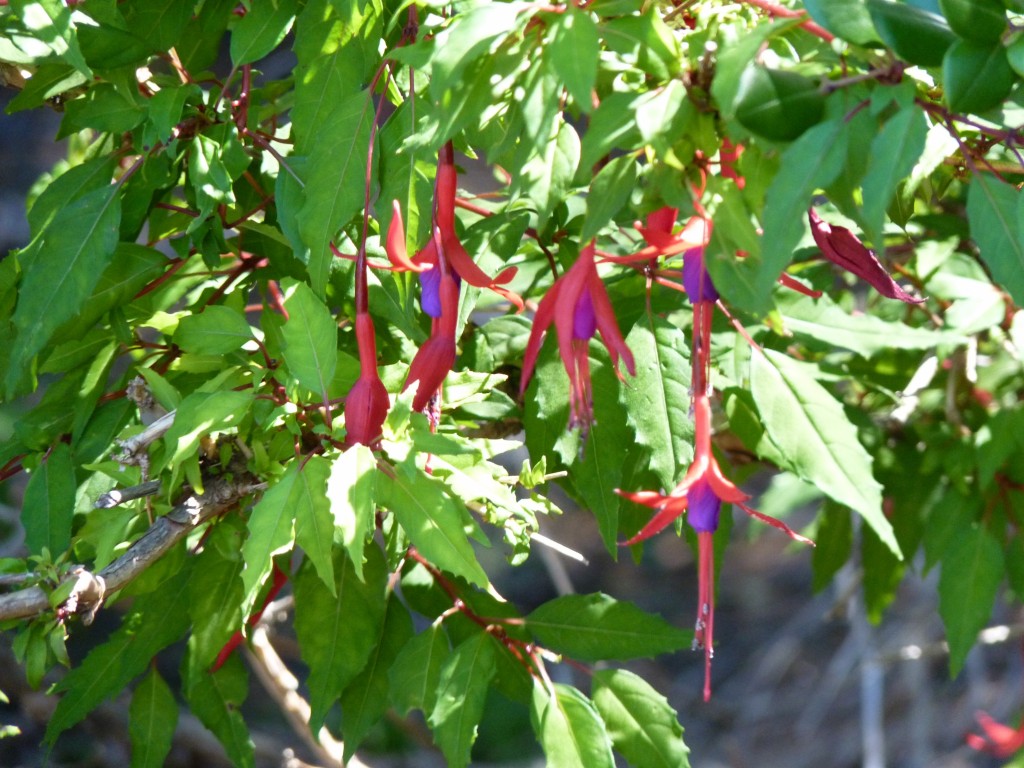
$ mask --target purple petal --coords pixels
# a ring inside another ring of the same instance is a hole
[[[573,338],[577,340],[588,340],[594,336],[597,328],[597,320],[590,291],[584,288],[577,299],[573,316]]]
[[[688,506],[687,518],[690,525],[695,531],[713,533],[718,528],[721,501],[714,492],[707,480],[702,477],[687,490]]]
[[[716,302],[719,296],[706,269],[703,248],[693,248],[684,253],[683,284],[688,296],[693,303],[704,301]]]
[[[424,313],[433,318],[439,318],[442,312],[440,294],[441,270],[437,265],[433,268],[417,273],[421,288],[421,307]],[[461,283],[459,276],[452,270],[457,286]]]

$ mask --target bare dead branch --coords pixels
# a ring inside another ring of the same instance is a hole
[[[159,480],[152,480],[133,486],[112,490],[99,496],[94,504],[94,508],[101,508],[105,509],[114,507],[126,502],[152,495],[159,492],[161,485]]]
[[[263,686],[274,699],[286,716],[293,729],[310,747],[327,766],[344,766],[344,744],[333,737],[326,727],[322,727],[314,740],[309,727],[310,705],[298,692],[298,681],[288,669],[272,645],[266,627],[261,622],[252,630],[251,649],[247,654],[254,671]],[[369,768],[354,755],[347,763],[348,768]]]
[[[227,509],[248,494],[266,487],[246,473],[237,473],[229,477],[221,476],[210,478],[206,483],[204,493],[189,496],[156,521],[123,555],[94,575],[82,566],[75,566],[67,577],[76,580],[75,588],[63,607],[65,614],[80,613],[89,618],[100,606],[105,596],[122,588],[144,571],[196,527]],[[0,620],[31,618],[51,610],[46,592],[38,586],[32,586],[0,597]]]

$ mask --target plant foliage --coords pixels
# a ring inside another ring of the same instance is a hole
[[[107,699],[130,688],[133,765],[162,765],[177,715],[173,692],[151,663],[169,645],[187,640],[181,695],[238,766],[253,765],[253,745],[238,707],[249,691],[248,670],[233,653],[283,588],[291,597],[314,734],[326,723],[353,753],[387,711],[420,711],[449,764],[466,765],[495,693],[526,713],[550,765],[688,766],[681,725],[665,698],[632,672],[604,666],[584,688],[551,681],[555,664],[624,661],[705,644],[710,685],[715,565],[731,526],[718,527],[719,508],[731,505],[803,539],[755,509],[733,481],[732,449],[813,484],[826,510],[810,528],[819,589],[850,556],[860,558],[871,617],[880,617],[906,567],[941,568],[938,593],[956,674],[1006,579],[1019,596],[1024,445],[1020,396],[1024,379],[1024,240],[1021,1],[730,3],[331,0],[11,1],[0,5],[0,76],[15,93],[8,110],[59,109],[69,155],[35,186],[29,200],[30,243],[0,259],[0,398],[19,418],[0,444],[0,481],[28,473],[24,502],[25,558],[0,562],[17,588],[0,597],[0,616],[33,685],[68,659],[63,644],[102,611],[121,608],[121,626],[59,680],[49,743]],[[516,565],[531,556],[554,481],[591,515],[613,555],[688,515],[702,561],[696,634],[607,594],[561,596],[526,612],[501,599],[478,553],[496,546]],[[517,476],[504,459],[513,448],[529,453]]]

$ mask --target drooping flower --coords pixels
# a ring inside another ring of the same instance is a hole
[[[392,218],[385,241],[385,250],[394,269],[418,272],[421,286],[421,308],[432,320],[430,337],[418,351],[411,364],[403,390],[418,381],[418,389],[413,401],[413,410],[423,410],[434,396],[455,363],[456,351],[455,333],[457,325],[458,301],[461,282],[493,291],[506,299],[521,311],[524,306],[521,296],[503,286],[514,278],[518,268],[508,267],[493,279],[480,269],[466,251],[455,231],[455,213],[457,178],[452,145],[450,141],[439,150],[432,219],[432,237],[410,260],[407,252],[405,230],[399,203],[394,201]]]
[[[437,264],[437,316],[433,317],[431,335],[417,352],[411,363],[403,389],[408,389],[414,382],[418,382],[418,388],[413,400],[412,409],[418,411],[423,410],[441,386],[454,364],[456,356],[456,344],[455,337],[458,313],[459,286],[448,268],[447,261],[442,257]],[[440,241],[439,229],[435,228],[434,241]],[[443,254],[443,247],[438,250]]]
[[[360,362],[360,376],[350,390],[345,399],[346,445],[372,445],[380,438],[383,424],[390,406],[388,394],[379,376],[377,368],[375,335],[372,320],[368,312],[357,312],[356,321],[356,333]]]
[[[883,296],[909,303],[921,303],[925,299],[915,299],[900,287],[885,270],[872,250],[868,249],[849,229],[822,221],[812,206],[808,211],[808,215],[812,236],[825,258],[866,281]]]
[[[393,201],[393,214],[385,242],[385,250],[393,266],[398,269],[420,272],[422,282],[438,263],[439,257],[443,254],[450,272],[458,282],[463,280],[472,286],[491,290],[506,299],[521,311],[524,306],[521,296],[503,286],[515,278],[517,267],[508,267],[492,279],[472,260],[455,231],[455,213],[457,190],[457,172],[454,162],[452,145],[449,141],[439,152],[434,197],[433,226],[439,233],[439,238],[432,236],[425,246],[410,259],[406,249],[406,239],[400,204]]]
[[[698,612],[695,628],[695,648],[703,648],[705,652],[705,673],[704,700],[709,700],[711,693],[711,660],[713,656],[714,596],[714,567],[712,534],[718,528],[720,507],[723,502],[734,504],[751,516],[782,531],[795,540],[813,545],[812,541],[796,533],[781,521],[755,510],[746,503],[750,497],[725,478],[711,449],[711,408],[709,395],[703,391],[695,391],[694,402],[695,436],[695,457],[683,480],[668,494],[646,491],[630,493],[617,489],[618,495],[655,510],[655,515],[641,531],[626,541],[624,545],[637,544],[661,532],[683,514],[688,514],[687,520],[698,536]]]
[[[570,380],[570,428],[580,427],[585,434],[593,420],[593,407],[588,354],[589,341],[598,331],[610,355],[616,374],[620,376],[619,361],[623,361],[630,375],[635,375],[634,359],[620,332],[610,301],[596,267],[594,244],[592,240],[581,252],[572,267],[556,280],[539,304],[525,351],[520,393],[525,393],[548,327],[554,322],[558,339],[559,351]]]
[[[1008,758],[1024,748],[1024,721],[1017,729],[998,722],[985,712],[979,711],[974,715],[982,731],[981,735],[972,733],[967,735],[966,742],[973,749],[991,754],[1000,758]]]

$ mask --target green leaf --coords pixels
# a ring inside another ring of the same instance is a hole
[[[841,38],[857,45],[866,46],[879,42],[877,34],[872,23],[870,15],[862,0],[805,0],[804,4],[812,18],[826,29]]]
[[[853,545],[853,532],[852,515],[846,507],[837,504],[830,499],[824,504],[818,519],[818,524],[814,538],[816,545],[812,552],[813,588],[815,592],[819,592],[827,586],[845,563],[849,560]]]
[[[252,510],[248,522],[249,534],[241,551],[246,566],[242,574],[244,614],[251,613],[261,586],[272,570],[272,558],[290,549],[294,541],[295,505],[301,502],[305,494],[305,479],[301,478],[302,472],[300,460],[290,462],[283,476],[267,490]]]
[[[538,218],[538,226],[543,227],[556,205],[564,199],[570,187],[580,161],[581,144],[575,129],[556,115],[555,129],[549,139],[531,152],[522,167],[516,184],[535,205]]]
[[[838,177],[846,159],[849,136],[846,121],[841,118],[814,126],[789,147],[783,154],[779,170],[767,191],[762,219],[764,229],[762,262],[756,281],[760,293],[766,296],[785,266],[792,259],[793,251],[806,231],[806,212],[814,189],[826,186]]]
[[[40,554],[46,547],[53,557],[65,552],[70,544],[76,489],[75,473],[70,449],[66,443],[57,443],[35,471],[31,473],[22,504],[22,522],[25,532],[25,544],[31,554]]]
[[[952,30],[963,39],[984,44],[998,42],[1007,27],[1006,9],[1000,0],[939,0],[939,7]]]
[[[63,208],[93,192],[100,190],[109,190],[111,180],[115,167],[114,158],[102,156],[92,159],[70,168],[54,178],[31,204],[27,217],[33,236],[38,236],[52,224],[56,216]]]
[[[959,530],[943,556],[939,587],[939,611],[944,623],[950,651],[950,669],[953,676],[958,674],[970,650],[976,642],[978,633],[990,618],[999,585],[1004,573],[1003,549],[995,537],[984,525],[975,524]]]
[[[533,15],[527,11],[529,4],[521,2],[504,2],[500,3],[485,3],[455,16],[450,24],[436,36],[431,57],[431,74],[430,87],[435,99],[442,100],[446,92],[463,87],[460,82],[462,72],[473,60],[485,54],[497,44],[498,39],[507,35],[526,24]]]
[[[16,0],[12,4],[22,24],[59,57],[87,76],[92,77],[93,73],[88,67],[80,49],[72,20],[72,9],[57,0]]]
[[[586,243],[596,236],[601,229],[618,213],[628,200],[636,185],[637,173],[637,165],[633,155],[625,155],[612,160],[600,170],[593,180],[587,196],[587,210],[579,240]]]
[[[910,105],[899,112],[887,122],[872,143],[868,157],[867,170],[863,180],[863,212],[865,227],[877,249],[883,245],[882,231],[885,212],[891,203],[898,184],[909,175],[924,149],[928,125],[923,113],[916,105]]]
[[[267,55],[281,43],[290,30],[295,17],[297,6],[296,0],[264,0],[254,3],[242,19],[233,29],[231,34],[230,51],[231,58],[235,67],[257,61]]]
[[[421,709],[427,716],[434,710],[442,667],[449,654],[449,646],[444,632],[439,624],[432,624],[423,631],[411,638],[398,655],[389,672],[392,705],[404,717],[413,709]]]
[[[389,670],[413,633],[413,626],[408,609],[393,594],[387,602],[387,611],[378,636],[366,665],[356,678],[346,687],[341,697],[342,719],[342,734],[345,746],[345,761],[349,760],[362,741],[387,710],[389,702]]]
[[[977,43],[959,39],[946,52],[943,63],[944,98],[951,109],[962,114],[971,113],[978,114],[999,106],[1009,93],[1017,78],[1010,65],[1005,48],[998,39],[991,43]]]
[[[634,356],[637,374],[628,387],[620,388],[620,398],[627,410],[629,423],[636,430],[636,441],[650,450],[649,466],[657,475],[662,486],[666,488],[674,487],[693,458],[693,422],[689,415],[690,393],[688,342],[683,332],[665,320],[645,316],[631,330],[626,341]]]
[[[526,617],[526,626],[546,648],[581,661],[620,660],[654,656],[687,647],[692,641],[692,633],[676,629],[659,617],[643,611],[630,602],[617,600],[601,592],[585,595],[568,595],[556,598],[540,606]]]
[[[457,646],[442,667],[438,684],[436,704],[428,719],[435,741],[444,753],[448,765],[460,768],[469,764],[471,748],[476,739],[478,725],[482,716],[490,681],[496,670],[495,658],[496,650],[495,642],[488,633],[478,632],[474,636]]]
[[[615,764],[608,733],[594,704],[575,688],[562,684],[554,684],[553,696],[539,680],[535,679],[531,707],[531,721],[536,735],[544,751],[547,765],[562,768],[612,768]]]
[[[103,644],[93,649],[85,659],[58,683],[57,690],[64,693],[47,725],[45,740],[52,745],[61,733],[80,721],[99,704],[118,693],[149,666],[154,655],[183,636],[188,627],[188,591],[186,587],[188,572],[186,568],[167,578],[143,600],[137,600],[117,631]]]
[[[383,493],[378,503],[392,511],[406,534],[423,556],[439,567],[482,587],[489,583],[488,577],[477,560],[466,533],[466,512],[446,491],[445,486],[437,480],[424,474],[409,461],[397,466],[392,479],[379,475],[377,486]]]
[[[285,308],[289,318],[281,330],[285,345],[283,355],[289,370],[302,386],[327,399],[328,386],[334,374],[337,363],[337,326],[326,306],[305,283],[289,281],[282,284],[286,295]]]
[[[552,38],[550,43],[544,46],[543,55],[550,57],[552,64],[578,108],[585,113],[592,109],[592,91],[596,82],[600,52],[597,27],[590,15],[579,10],[574,6],[567,6],[564,13],[556,15],[551,23]]]
[[[188,643],[189,678],[194,679],[200,675],[205,674],[224,646],[243,624],[242,587],[241,577],[245,564],[241,554],[243,532],[241,522],[229,517],[211,528],[204,544],[203,550],[196,558],[188,584],[190,616],[193,624]]]
[[[122,133],[130,130],[141,123],[145,118],[145,111],[138,105],[121,94],[117,88],[107,83],[101,83],[90,88],[82,97],[70,100],[65,106],[65,118],[58,136],[68,135],[76,131],[90,128],[101,132]]]
[[[900,322],[884,320],[877,316],[866,314],[852,314],[837,305],[826,296],[815,299],[789,291],[778,293],[776,301],[783,318],[785,328],[810,345],[838,346],[868,357],[892,349],[930,349],[940,344],[966,344],[966,337],[950,331],[910,326]]]
[[[254,337],[245,316],[232,308],[221,305],[209,305],[200,312],[188,314],[180,320],[173,337],[174,343],[186,351],[201,354],[225,355],[236,350]]]
[[[246,668],[239,657],[233,656],[216,672],[203,672],[188,681],[185,694],[190,709],[199,719],[219,740],[233,764],[239,768],[252,768],[255,764],[255,749],[246,724],[241,714],[240,709],[248,694],[248,676]]]
[[[956,38],[946,21],[936,7],[934,12],[908,3],[889,0],[867,0],[866,4],[875,28],[882,40],[901,57],[912,63],[927,66],[937,66],[941,64],[943,55]]]
[[[318,295],[324,294],[334,256],[329,247],[341,227],[354,217],[363,206],[371,125],[375,116],[370,92],[364,91],[349,96],[336,105],[324,122],[317,142],[313,144],[308,157],[306,185],[303,191],[303,204],[298,213],[299,233],[309,252],[308,268],[313,287]]]
[[[750,389],[770,438],[785,459],[784,468],[815,485],[835,500],[856,510],[897,557],[903,557],[891,526],[882,510],[881,487],[871,473],[872,458],[858,440],[857,431],[847,418],[840,403],[800,365],[783,354],[765,349],[763,354],[755,352],[751,359]]]
[[[770,69],[752,63],[741,76],[735,104],[736,119],[747,129],[765,138],[776,141],[792,141],[821,120],[824,113],[825,97],[813,81],[795,72]]]
[[[328,589],[308,561],[303,564],[294,580],[295,618],[294,624],[302,658],[310,670],[308,681],[311,711],[310,726],[314,733],[318,731],[331,707],[365,666],[380,636],[380,625],[385,620],[387,572],[383,557],[378,547],[369,546],[364,571],[364,582],[358,579],[347,553],[336,547],[333,554],[334,589]]]
[[[1015,303],[1024,305],[1024,236],[1020,225],[1024,204],[1019,190],[984,173],[976,173],[971,181],[967,198],[967,214],[972,238],[978,246],[981,258],[991,271],[993,277],[1009,292]]]
[[[598,670],[592,678],[592,699],[605,724],[615,750],[622,754],[635,768],[689,768],[688,749],[682,739],[683,729],[677,720],[677,714],[666,699],[639,676],[626,670]]]
[[[588,130],[584,133],[579,168],[590,169],[599,160],[614,148],[619,147],[631,149],[639,142],[640,136],[635,117],[635,107],[639,97],[635,93],[615,92],[605,97],[590,117]]]
[[[162,768],[170,751],[178,718],[178,706],[171,691],[156,669],[152,668],[145,678],[134,690],[129,712],[129,732],[131,743],[131,768]]]
[[[295,154],[306,155],[325,138],[332,114],[339,105],[355,100],[369,66],[376,66],[376,34],[381,8],[377,3],[337,3],[332,0],[309,0],[296,19],[294,49],[296,54],[294,107],[291,115],[295,138]]]
[[[353,445],[331,463],[327,486],[327,496],[335,529],[340,536],[341,543],[347,551],[357,575],[361,580],[365,541],[375,527],[377,466],[376,458],[370,448],[360,445]]]
[[[56,329],[79,313],[111,259],[117,244],[120,218],[120,200],[115,186],[108,185],[87,194],[56,213],[52,223],[46,230],[30,269],[26,269],[12,321],[17,331],[6,378],[8,396],[13,396],[25,369],[30,366],[32,358],[45,347]]]
[[[239,392],[228,390],[210,392],[196,392],[183,399],[176,411],[175,421],[165,436],[165,442],[168,447],[169,456],[165,465],[175,466],[184,459],[195,454],[203,437],[213,432],[224,431],[238,425],[246,415],[252,403],[253,397],[251,392]]]
[[[328,476],[331,472],[331,466],[327,459],[313,455],[304,463],[289,497],[289,504],[294,511],[296,544],[302,548],[326,586],[333,591],[334,579],[332,560],[332,544],[334,537],[334,521],[327,493]]]

